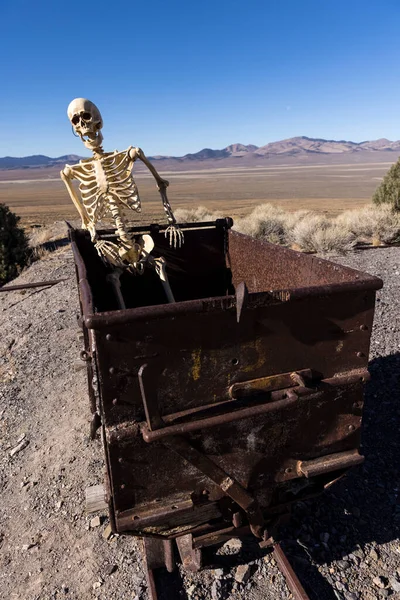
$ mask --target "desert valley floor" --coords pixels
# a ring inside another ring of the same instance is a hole
[[[240,162],[208,161],[197,161],[190,165],[172,168],[170,163],[162,161],[155,163],[159,173],[170,181],[168,195],[173,209],[203,205],[212,210],[217,210],[234,217],[242,216],[258,203],[271,202],[289,210],[308,209],[335,215],[345,209],[356,208],[369,202],[374,191],[397,157],[392,153],[375,152],[370,154],[308,157],[289,157],[264,161],[259,164],[249,164],[242,166]],[[22,225],[50,223],[56,220],[76,218],[76,211],[59,176],[59,168],[41,168],[0,170],[0,201],[5,203],[22,218]],[[141,218],[143,223],[165,219],[159,195],[152,177],[139,166],[136,176],[143,207]],[[132,212],[132,220],[139,220],[136,214]]]

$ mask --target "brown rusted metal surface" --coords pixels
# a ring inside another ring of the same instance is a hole
[[[61,278],[63,279],[45,281],[41,282],[37,282],[24,284],[8,286],[4,286],[0,287],[0,292],[16,291],[40,287],[50,287],[55,285],[61,282],[66,281],[66,278]]]
[[[230,396],[235,399],[250,397],[260,393],[265,393],[276,390],[292,387],[299,385],[299,377],[302,377],[301,385],[305,385],[305,378],[309,380],[312,379],[312,372],[309,368],[296,373],[286,373],[257,379],[234,384],[229,389]]]
[[[364,461],[364,457],[359,454],[358,450],[352,450],[347,452],[337,453],[325,456],[309,461],[298,461],[296,468],[296,472],[300,475],[304,476],[307,478],[343,469],[347,469],[360,464]]]
[[[288,560],[280,545],[276,544],[273,550],[273,556],[277,563],[279,568],[282,572],[286,580],[288,586],[293,595],[296,600],[310,600],[308,596]]]
[[[288,513],[292,502],[317,495],[351,467],[363,461],[359,453],[364,384],[368,377],[367,367],[376,291],[382,284],[380,279],[314,257],[255,240],[229,230],[230,222],[222,219],[216,223],[190,224],[185,228],[185,245],[173,251],[164,236],[165,227],[153,226],[132,229],[133,234],[150,232],[155,242],[155,255],[166,257],[168,277],[177,302],[165,305],[163,289],[155,273],[148,271],[139,278],[124,272],[120,283],[127,309],[119,311],[107,279],[108,269],[97,255],[86,232],[70,231],[76,266],[88,367],[93,409],[101,418],[110,492],[110,516],[115,531],[166,539],[181,538],[181,544],[197,549],[240,532],[251,532],[265,545],[271,544],[270,524]],[[112,241],[112,232],[101,233]]]
[[[202,557],[201,550],[193,547],[193,539],[191,534],[181,536],[176,539],[177,545],[182,563],[185,568],[193,572],[196,572],[200,570],[202,565]]]

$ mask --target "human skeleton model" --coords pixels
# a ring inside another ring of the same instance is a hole
[[[141,213],[141,203],[136,184],[132,176],[133,164],[138,158],[146,165],[154,177],[163,202],[169,225],[165,233],[172,247],[182,246],[183,235],[177,224],[166,194],[166,188],[170,183],[161,177],[140,148],[129,147],[126,151],[104,152],[102,146],[103,136],[101,132],[103,122],[99,109],[90,101],[79,97],[69,104],[67,112],[75,134],[80,137],[86,147],[93,152],[93,158],[84,159],[75,165],[66,165],[60,174],[66,186],[70,196],[82,219],[82,228],[87,229],[98,252],[105,262],[114,267],[111,280],[115,286],[120,305],[124,308],[123,300],[119,288],[119,278],[124,268],[136,273],[142,273],[146,264],[154,267],[163,285],[169,301],[174,301],[165,270],[165,259],[152,257],[150,253],[155,245],[150,235],[144,235],[135,239],[127,230],[124,214],[124,209],[128,208]],[[96,223],[106,216],[111,216],[115,224],[117,236],[117,243],[100,239],[96,230]],[[79,182],[80,199],[72,183],[73,178]]]

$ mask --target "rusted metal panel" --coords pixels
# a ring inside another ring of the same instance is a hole
[[[166,306],[157,276],[150,272],[139,278],[125,274],[121,286],[129,308],[117,311],[106,279],[107,269],[96,254],[85,232],[71,232],[79,286],[85,343],[98,377],[98,410],[101,414],[110,487],[111,510],[115,530],[167,537],[177,537],[197,533],[193,544],[206,544],[232,530],[249,529],[267,545],[269,524],[295,500],[320,492],[349,467],[363,460],[358,454],[363,398],[376,291],[383,283],[378,279],[323,260],[258,241],[229,230],[229,221],[187,227],[184,247],[175,251],[168,249],[163,227],[135,228],[134,234],[151,230],[157,254],[166,256],[170,283],[177,302]]]

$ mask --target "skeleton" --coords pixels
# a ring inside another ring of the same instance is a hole
[[[134,237],[128,232],[124,212],[127,208],[141,213],[141,203],[137,187],[132,175],[133,164],[138,158],[145,164],[155,178],[162,200],[169,224],[165,232],[171,246],[180,247],[183,242],[183,235],[177,224],[167,197],[166,192],[169,182],[161,177],[140,148],[129,147],[126,151],[104,152],[102,146],[103,136],[101,132],[103,125],[101,114],[97,107],[87,99],[77,98],[70,103],[67,113],[75,134],[80,137],[86,147],[93,152],[93,158],[81,160],[77,165],[66,165],[60,174],[72,200],[81,217],[82,227],[90,232],[91,239],[103,260],[116,270],[108,277],[119,290],[119,277],[125,267],[135,273],[142,273],[147,263],[155,269],[164,287],[169,301],[174,301],[165,270],[165,259],[152,257],[150,253],[155,244],[149,235]],[[100,239],[95,225],[106,216],[111,216],[115,224],[118,243]],[[72,183],[75,178],[79,183],[80,198]],[[116,288],[116,294],[123,305],[122,297]]]

